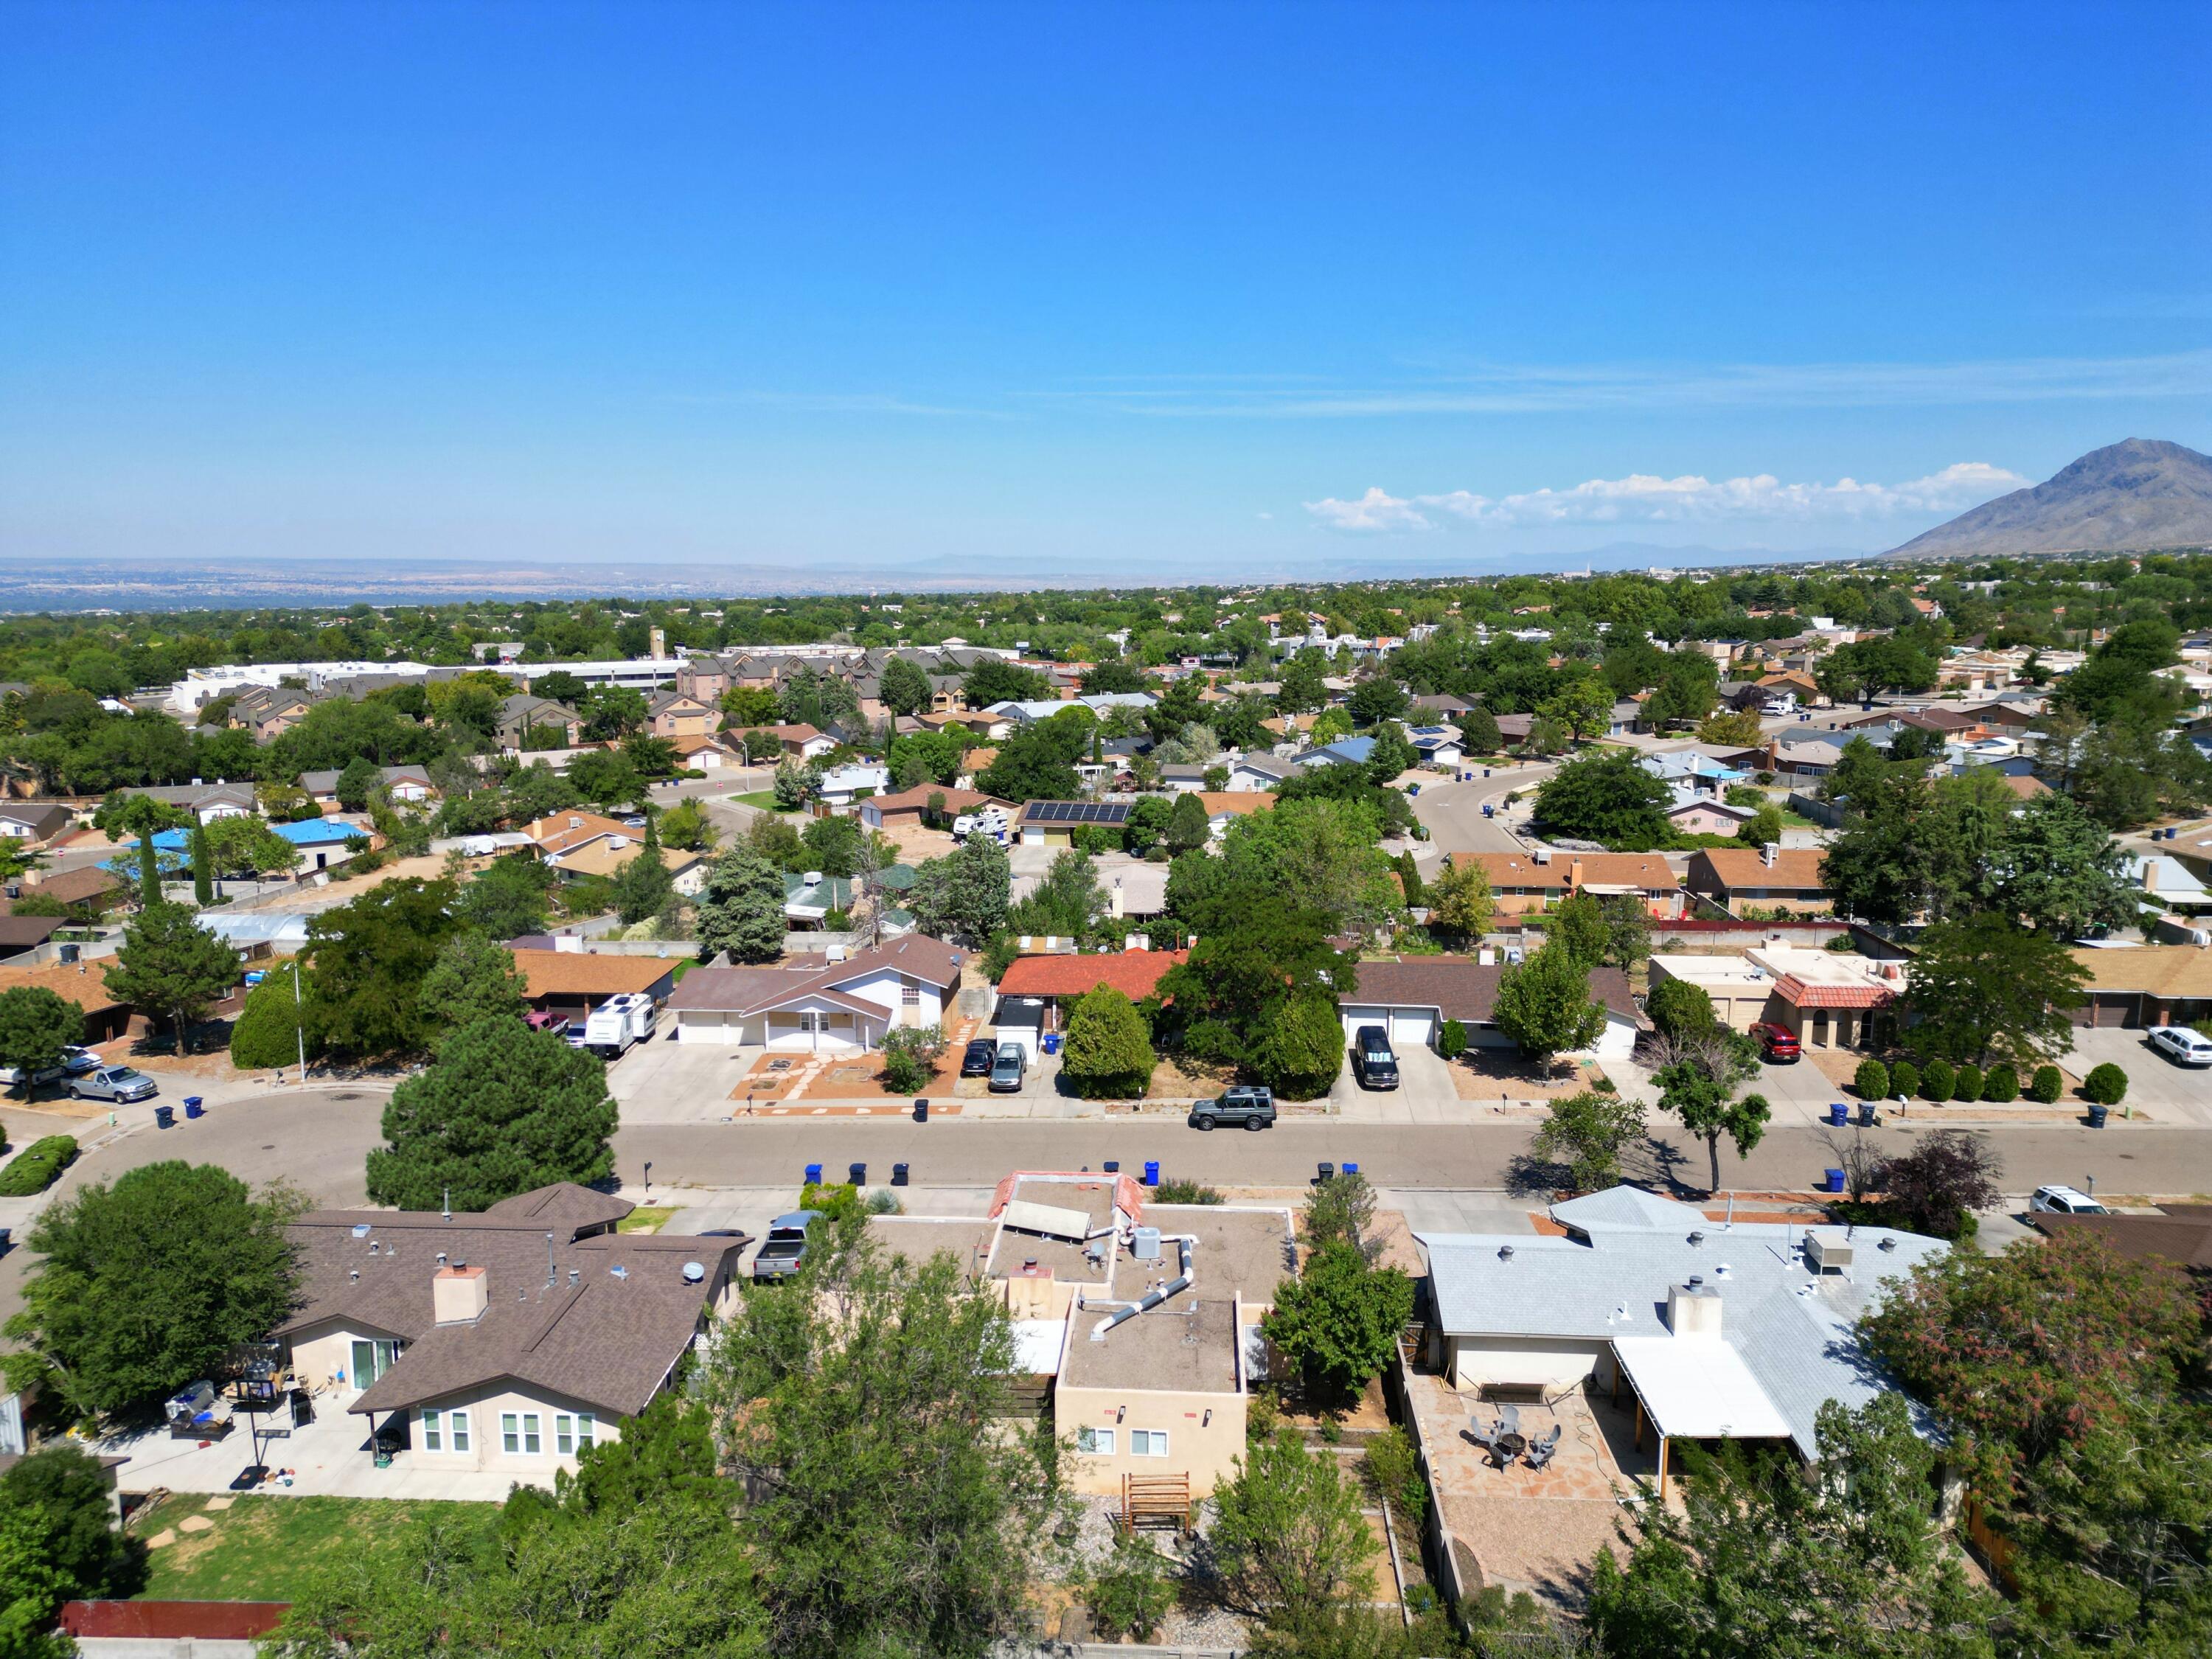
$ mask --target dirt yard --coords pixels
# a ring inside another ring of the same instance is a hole
[[[1560,1059],[1548,1073],[1522,1057],[1516,1050],[1471,1048],[1448,1066],[1457,1097],[1463,1101],[1543,1100],[1568,1097],[1594,1085],[1605,1073],[1596,1064]]]

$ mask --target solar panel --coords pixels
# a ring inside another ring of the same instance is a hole
[[[1131,809],[1128,804],[1076,801],[1030,801],[1024,811],[1027,821],[1035,823],[1094,823],[1117,825],[1125,823]]]

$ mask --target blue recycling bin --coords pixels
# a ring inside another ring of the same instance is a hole
[[[1042,1038],[1042,1051],[1048,1054],[1058,1054],[1060,1047],[1060,1035],[1056,1032],[1044,1034]]]
[[[1149,1188],[1156,1188],[1159,1183],[1159,1173],[1160,1166],[1158,1161],[1146,1161],[1144,1166],[1143,1184]]]
[[[817,1163],[811,1163],[805,1166],[804,1180],[806,1184],[817,1186],[822,1183],[823,1166]]]
[[[1348,1176],[1357,1175],[1359,1171],[1359,1165],[1355,1162],[1345,1162],[1341,1167],[1342,1174]]]
[[[1121,1164],[1119,1160],[1105,1160],[1101,1166],[1104,1173],[1117,1174],[1121,1169]]]
[[[1845,1171],[1838,1168],[1829,1168],[1825,1172],[1825,1190],[1831,1194],[1841,1194],[1844,1191]]]
[[[1833,1127],[1845,1127],[1848,1121],[1848,1108],[1846,1103],[1831,1103],[1829,1109],[1829,1122]]]
[[[157,1105],[155,1109],[155,1115],[157,1127],[165,1130],[173,1127],[174,1123],[174,1109],[167,1105]]]
[[[203,1097],[196,1096],[186,1096],[183,1101],[187,1119],[198,1119],[204,1115]]]

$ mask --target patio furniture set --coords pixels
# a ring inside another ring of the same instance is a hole
[[[1468,1437],[1491,1454],[1496,1468],[1505,1469],[1519,1460],[1533,1471],[1543,1469],[1554,1457],[1562,1436],[1562,1425],[1555,1421],[1547,1434],[1532,1440],[1520,1428],[1518,1407],[1508,1403],[1498,1407],[1500,1414],[1486,1428],[1480,1417],[1470,1418]]]

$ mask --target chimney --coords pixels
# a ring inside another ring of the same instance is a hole
[[[1773,867],[1778,862],[1780,848],[1778,842],[1769,842],[1763,844],[1761,851],[1762,863],[1768,867]]]
[[[1700,1277],[1693,1276],[1688,1284],[1669,1287],[1668,1303],[1668,1322],[1671,1333],[1677,1338],[1692,1336],[1717,1338],[1722,1334],[1723,1302],[1717,1293],[1705,1286]]]
[[[1121,878],[1117,875],[1113,880],[1109,897],[1109,914],[1113,918],[1121,919],[1126,915],[1126,902]]]
[[[1570,891],[1578,891],[1583,884],[1583,866],[1582,859],[1577,855],[1571,862],[1567,886]]]
[[[2154,854],[2144,859],[2142,862],[2142,890],[2146,895],[2155,894],[2157,888],[2159,855]]]
[[[486,1269],[461,1263],[438,1270],[433,1277],[434,1316],[436,1325],[472,1323],[485,1313],[489,1301]]]

